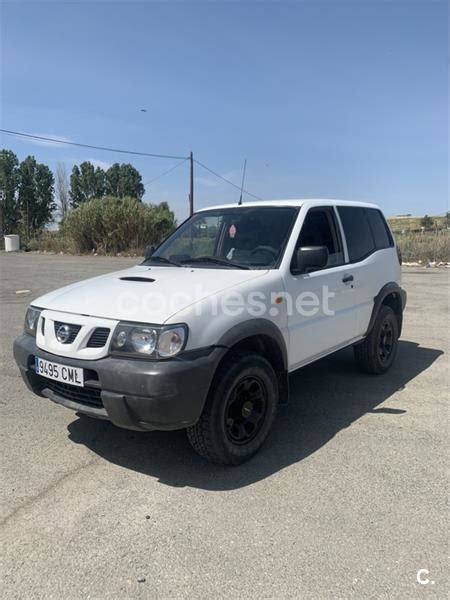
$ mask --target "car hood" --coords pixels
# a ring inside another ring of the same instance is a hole
[[[162,324],[176,313],[210,296],[265,275],[267,270],[243,270],[178,267],[152,267],[142,265],[78,282],[61,288],[37,298],[32,304],[37,307],[54,311],[94,316],[116,320]]]

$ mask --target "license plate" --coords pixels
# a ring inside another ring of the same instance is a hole
[[[83,369],[51,362],[40,358],[36,356],[35,359],[35,370],[37,374],[53,380],[81,387],[84,387],[84,376]]]

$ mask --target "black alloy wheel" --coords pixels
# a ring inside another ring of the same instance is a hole
[[[394,338],[394,334],[392,324],[390,319],[386,319],[382,324],[380,328],[379,334],[378,345],[378,351],[380,360],[384,365],[388,362],[392,353],[394,345],[393,342]]]
[[[246,444],[256,437],[264,421],[267,408],[267,392],[262,381],[259,378],[248,376],[239,381],[232,391],[230,395],[225,413],[225,430],[230,441],[235,444],[241,445]]]

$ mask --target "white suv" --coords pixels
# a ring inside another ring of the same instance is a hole
[[[261,447],[273,423],[278,404],[287,402],[289,394],[288,376],[292,371],[346,346],[353,345],[357,363],[364,371],[378,375],[390,369],[396,354],[406,296],[401,286],[401,259],[383,215],[375,205],[352,202],[321,200],[288,200],[221,206],[199,211],[186,221],[138,266],[73,284],[37,298],[27,310],[24,333],[15,340],[14,355],[25,382],[33,392],[86,415],[109,420],[120,427],[145,431],[186,428],[190,442],[198,453],[219,464],[239,464],[253,455]]]

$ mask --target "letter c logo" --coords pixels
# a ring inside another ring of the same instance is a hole
[[[429,571],[426,569],[419,569],[417,573],[417,582],[422,585],[427,585],[430,581],[427,577],[423,578],[422,575],[426,575],[425,576],[429,575]]]

